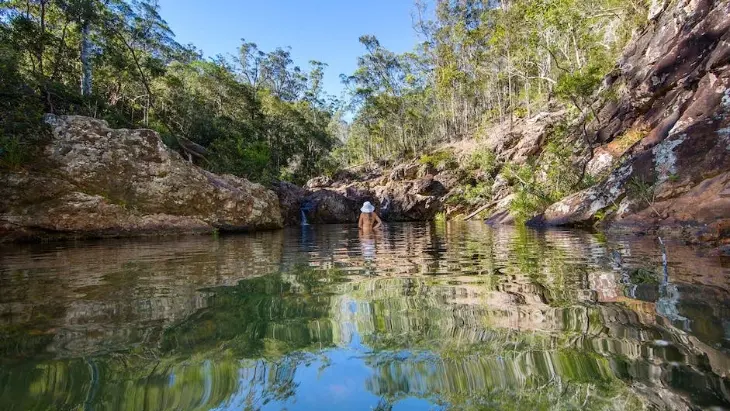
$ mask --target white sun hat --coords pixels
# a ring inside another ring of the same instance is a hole
[[[372,213],[374,210],[375,212],[375,207],[368,201],[365,201],[360,211],[364,213]]]

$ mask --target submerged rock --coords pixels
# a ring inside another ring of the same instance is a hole
[[[52,126],[52,139],[44,149],[42,157],[31,171],[7,172],[0,177],[0,240],[45,238],[127,236],[154,234],[209,232],[216,230],[250,230],[282,227],[282,218],[276,194],[262,186],[231,175],[217,175],[198,168],[167,148],[156,133],[150,130],[110,129],[106,122],[86,117],[46,115],[46,122]]]

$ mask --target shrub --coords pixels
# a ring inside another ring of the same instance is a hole
[[[16,169],[20,167],[28,161],[30,157],[30,147],[19,138],[17,137],[6,137],[0,135],[0,168]]]
[[[437,169],[453,169],[458,168],[458,163],[454,157],[453,153],[445,150],[440,150],[442,151],[437,151],[430,154],[425,154],[420,157],[419,163],[430,166]]]
[[[476,150],[466,157],[465,162],[466,168],[470,170],[480,170],[486,174],[491,175],[497,170],[499,165],[495,153],[491,150],[485,148],[481,148]]]
[[[466,203],[473,206],[482,204],[491,199],[492,194],[491,189],[491,185],[487,183],[478,183],[473,186],[469,186],[465,187],[463,194],[463,198]]]
[[[627,192],[631,197],[639,199],[642,205],[650,207],[657,216],[660,216],[660,214],[654,205],[656,201],[656,194],[654,185],[646,181],[642,178],[636,177],[632,177],[627,184]]]

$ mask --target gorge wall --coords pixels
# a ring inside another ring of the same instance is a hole
[[[581,225],[595,221],[598,214],[602,213],[609,227],[636,230],[655,230],[681,234],[704,241],[728,239],[730,232],[730,1],[682,0],[670,2],[655,2],[650,23],[629,46],[614,75],[606,80],[606,85],[615,91],[615,98],[603,103],[592,126],[594,139],[601,146],[595,149],[591,166],[604,176],[595,186],[574,194],[551,206],[533,222],[551,225]],[[636,136],[633,141],[626,142],[628,136]]]
[[[561,199],[527,223],[532,225],[565,226],[589,226],[645,232],[655,231],[682,236],[692,241],[725,243],[730,235],[730,1],[693,0],[653,1],[647,26],[635,34],[613,72],[606,78],[591,108],[591,118],[584,128],[572,125],[573,159],[576,170],[584,168],[596,184]],[[439,213],[465,216],[480,210],[490,223],[512,223],[515,218],[511,205],[520,182],[506,177],[498,170],[472,170],[464,164],[463,150],[458,146],[438,148],[452,150],[456,162],[449,168],[416,160],[392,166],[366,165],[340,173],[331,178],[317,178],[299,191],[299,203],[290,194],[282,204],[289,223],[297,222],[302,204],[312,220],[324,222],[355,221],[357,212],[349,211],[337,216],[336,210],[356,210],[361,201],[368,200],[377,205],[386,220],[397,221],[430,219]],[[473,143],[477,148],[491,150],[500,166],[524,166],[531,158],[535,175],[549,174],[550,166],[544,159],[550,132],[556,125],[572,121],[560,107],[551,107],[549,111],[518,121],[512,126],[498,124]],[[453,200],[465,186],[475,187],[488,182],[489,199],[482,199],[482,207]],[[320,215],[316,206],[321,198],[328,204]]]

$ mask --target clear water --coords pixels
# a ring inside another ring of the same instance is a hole
[[[343,409],[347,410],[488,409],[533,410],[574,409],[677,409],[730,407],[730,262],[678,244],[667,244],[668,264],[665,276],[659,247],[654,239],[605,238],[581,232],[494,229],[478,224],[393,224],[373,237],[361,237],[354,226],[311,226],[253,235],[105,241],[55,244],[2,246],[0,250],[0,410],[138,410]]]

